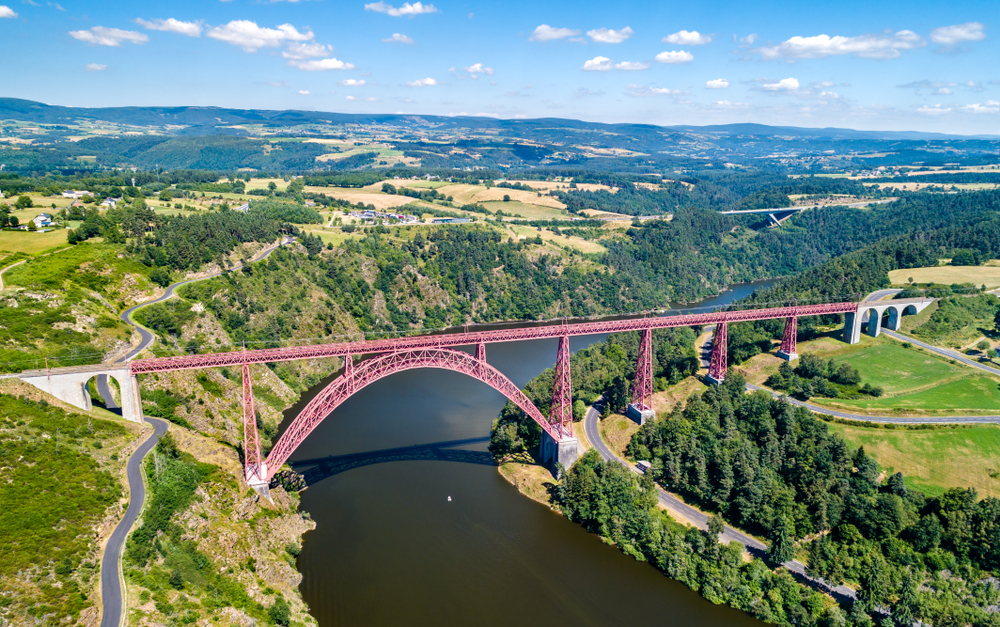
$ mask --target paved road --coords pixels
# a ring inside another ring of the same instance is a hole
[[[896,198],[891,199],[840,204],[835,203],[822,205],[818,204],[811,205],[764,209],[737,210],[721,211],[719,213],[725,215],[760,214],[773,213],[788,211],[800,211],[825,207],[858,207],[896,202]]]
[[[598,426],[600,413],[591,405],[584,419],[585,432],[591,444],[605,460],[619,462],[635,473],[639,475],[639,471],[609,449],[600,434]],[[677,514],[680,518],[689,520],[702,530],[707,529],[709,516],[686,504],[677,497],[657,486],[659,503],[672,513]],[[736,541],[745,547],[748,552],[757,557],[762,557],[768,547],[758,540],[727,525],[724,532],[719,538],[724,542]],[[806,576],[805,565],[795,560],[782,564],[799,579],[830,592],[829,588],[825,583]],[[856,595],[853,590],[843,585],[831,590],[834,595],[844,598],[854,599]]]
[[[123,623],[123,594],[120,567],[121,552],[126,538],[143,507],[146,491],[142,476],[141,464],[144,457],[156,444],[160,436],[168,430],[168,422],[154,418],[148,418],[145,420],[154,426],[154,432],[129,458],[126,465],[126,472],[130,493],[129,504],[124,516],[111,535],[105,549],[101,562],[101,593],[103,606],[101,627],[120,627]]]
[[[120,565],[121,553],[125,540],[141,509],[145,498],[145,488],[141,473],[141,461],[168,427],[167,422],[154,418],[145,418],[146,421],[154,425],[154,433],[127,461],[126,474],[130,492],[130,502],[124,517],[112,534],[101,561],[102,616],[101,627],[119,627],[123,622],[123,593],[121,583]],[[174,296],[175,290],[182,285],[218,276],[225,271],[208,276],[176,283],[166,287],[164,295],[154,300],[130,308],[121,314],[121,319],[139,331],[142,338],[138,346],[116,361],[121,362],[136,356],[153,342],[154,334],[131,320],[132,313],[144,306],[164,301]],[[106,375],[99,375],[96,382],[98,392],[109,410],[120,413],[120,407],[114,399]],[[291,242],[293,238],[283,237],[280,242],[262,251],[251,263],[262,260],[279,247]],[[240,269],[241,265],[231,270]]]

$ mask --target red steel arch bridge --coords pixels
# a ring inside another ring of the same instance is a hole
[[[787,320],[778,356],[796,359],[797,318],[833,314],[846,314],[845,342],[857,341],[854,328],[876,303],[844,302],[693,314],[634,317],[611,320],[551,324],[499,329],[371,340],[133,360],[123,367],[98,366],[29,371],[16,376],[68,402],[89,409],[89,397],[77,403],[81,379],[84,393],[88,378],[101,372],[129,382],[122,387],[123,416],[141,418],[141,405],[136,375],[227,366],[243,368],[244,475],[248,485],[265,492],[272,478],[306,437],[339,405],[365,386],[397,372],[418,368],[437,368],[463,373],[492,386],[519,407],[543,429],[543,459],[569,466],[577,455],[577,441],[573,434],[569,337],[639,331],[641,339],[629,413],[641,421],[652,415],[653,367],[652,330],[688,326],[715,326],[712,354],[707,379],[718,384],[724,380],[727,368],[727,326],[731,323],[777,319]],[[261,455],[249,365],[330,357],[344,358],[344,372],[324,389],[298,415],[266,456]],[[547,417],[508,378],[486,362],[486,344],[552,338],[559,339],[551,411]],[[918,311],[930,303],[929,299],[895,300],[891,304]],[[869,328],[874,324],[877,333],[881,310],[878,316],[870,313]],[[461,346],[475,347],[473,354],[457,349]],[[356,364],[355,357],[370,357]]]

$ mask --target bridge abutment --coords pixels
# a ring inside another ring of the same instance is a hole
[[[119,384],[122,416],[126,421],[141,422],[143,418],[137,378],[129,372],[128,367],[103,370],[88,370],[62,369],[50,371],[37,371],[24,373],[20,376],[22,380],[68,404],[86,411],[94,409],[87,387],[89,380],[102,374],[112,378]]]

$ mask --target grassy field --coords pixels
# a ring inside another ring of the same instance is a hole
[[[902,286],[907,284],[911,277],[915,283],[937,283],[946,285],[971,282],[977,286],[984,285],[989,289],[1000,287],[1000,266],[935,266],[930,267],[896,270],[889,272],[889,278],[893,285]]]
[[[563,235],[559,235],[546,229],[539,231],[535,228],[523,226],[511,225],[506,228],[514,234],[514,239],[518,240],[540,236],[543,240],[550,241],[559,245],[576,249],[585,253],[602,253],[606,251],[605,247],[596,242],[573,236]]]
[[[874,344],[833,358],[838,363],[846,362],[858,369],[861,373],[863,381],[882,388],[887,395],[892,395],[912,392],[938,386],[944,383],[972,374],[972,369],[950,363],[921,350],[913,348],[907,349],[894,342]]]
[[[864,446],[867,453],[871,454],[887,472],[903,472],[907,485],[931,495],[938,495],[952,487],[975,487],[981,496],[1000,496],[1000,427],[993,425],[966,427],[948,427],[925,430],[879,428],[838,424],[831,424],[830,429],[842,435],[851,445]]]
[[[0,230],[0,251],[6,251],[14,253],[20,252],[33,255],[45,252],[58,247],[67,245],[67,229],[59,229],[45,232],[17,231]]]
[[[531,220],[566,219],[570,216],[565,210],[536,204],[530,204],[516,200],[512,200],[507,202],[501,201],[488,201],[480,203],[491,212],[502,211],[506,214],[509,214]]]
[[[824,400],[824,404],[840,407],[855,408],[871,414],[903,412],[910,414],[1000,414],[1000,387],[996,380],[983,376],[971,376],[910,393],[899,394],[895,396],[854,400]]]
[[[627,417],[617,414],[613,414],[599,421],[599,429],[603,439],[611,450],[620,456],[624,456],[624,452],[633,434],[639,429],[639,425]]]

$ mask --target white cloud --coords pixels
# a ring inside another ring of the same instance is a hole
[[[938,95],[952,95],[953,93],[951,89],[944,87],[938,89],[935,93]]]
[[[481,74],[490,75],[494,75],[494,71],[491,67],[486,67],[481,63],[477,63],[473,65],[466,67],[465,71],[470,74],[475,78],[476,76]]]
[[[298,94],[303,95],[311,95],[311,92],[307,90],[300,90],[299,89]]]
[[[121,30],[121,29],[97,26],[88,30],[72,31],[69,34],[76,39],[82,41],[96,45],[109,46],[119,46],[124,42],[129,42],[137,44],[142,44],[148,42],[149,38],[144,34],[138,32]]]
[[[650,67],[649,63],[643,62],[633,62],[626,61],[615,64],[615,69],[627,71],[635,71],[648,69]]]
[[[977,41],[985,39],[985,27],[982,23],[976,22],[967,23],[937,28],[932,31],[930,35],[931,40],[935,43],[948,46],[953,46],[964,42]]]
[[[908,30],[902,30],[892,34],[875,35],[868,34],[855,37],[831,36],[823,34],[811,37],[795,36],[780,44],[762,47],[756,50],[762,58],[770,60],[777,59],[807,59],[820,58],[837,55],[852,54],[858,57],[877,59],[892,59],[901,56],[901,51],[925,46],[926,42],[917,34]]]
[[[379,100],[374,97],[358,97],[351,95],[345,96],[345,100],[350,101],[357,101],[376,102]]]
[[[660,87],[642,86],[635,84],[630,84],[625,87],[629,90],[628,95],[635,97],[649,97],[669,95],[675,96],[685,94],[683,90],[674,90],[667,88]]]
[[[704,35],[696,31],[690,31],[682,30],[678,32],[667,36],[662,39],[662,42],[677,45],[684,45],[689,46],[709,44],[712,40],[712,36]]]
[[[355,69],[353,64],[344,62],[336,58],[328,58],[324,59],[313,59],[307,60],[293,59],[288,62],[288,65],[303,71],[319,71]]]
[[[311,58],[326,57],[331,54],[333,50],[332,46],[312,42],[310,43],[292,42],[282,54],[283,58],[300,60]]]
[[[423,79],[419,79],[414,81],[406,82],[405,85],[411,87],[418,87],[435,86],[440,84],[433,78],[425,78]]]
[[[748,108],[751,106],[747,103],[733,102],[726,100],[712,102],[712,106],[719,108],[731,109],[740,108]]]
[[[85,66],[85,70],[89,72],[100,71],[107,69],[107,65],[94,63],[90,63]]]
[[[666,51],[656,55],[655,60],[660,63],[668,63],[672,64],[687,63],[693,60],[694,56],[690,53],[685,51]]]
[[[725,89],[729,87],[730,83],[728,80],[722,78],[710,80],[706,82],[706,87],[710,89]]]
[[[967,105],[962,107],[962,110],[973,113],[1000,113],[1000,101],[993,100],[989,100],[983,103],[978,103]]]
[[[171,18],[164,20],[162,19],[146,20],[138,18],[133,21],[141,26],[149,30],[164,31],[172,32],[194,37],[200,37],[203,28],[201,22],[184,22]]]
[[[343,86],[354,87],[358,87],[366,85],[366,81],[362,79],[361,80],[355,79],[347,79],[345,80],[339,81],[339,85]]]
[[[245,20],[234,20],[225,25],[210,29],[207,33],[208,37],[241,47],[245,52],[255,52],[262,47],[278,47],[289,42],[311,41],[315,35],[310,31],[300,32],[290,24],[283,24],[274,29],[257,26],[256,22]]]
[[[398,17],[404,16],[408,17],[412,17],[420,14],[435,13],[440,11],[432,4],[425,5],[420,2],[411,3],[407,2],[397,8],[381,0],[377,2],[365,4],[365,10],[383,13],[391,16]]]
[[[618,30],[603,28],[587,31],[587,34],[593,41],[601,43],[617,44],[622,42],[631,37],[635,32],[627,25],[624,29]]]
[[[573,29],[552,27],[546,24],[540,24],[533,32],[528,41],[545,41],[556,40],[579,35],[581,31]]]
[[[414,40],[407,35],[398,33],[394,33],[391,37],[381,40],[384,42],[393,43],[414,44]]]
[[[786,78],[775,82],[767,83],[765,82],[761,87],[763,90],[775,92],[782,92],[795,91],[799,89],[799,81],[795,78]]]
[[[739,38],[739,42],[744,45],[752,45],[756,40],[760,38],[759,34],[753,33],[745,37]]]
[[[587,71],[607,71],[612,69],[613,65],[611,61],[608,57],[599,56],[586,61],[580,69]]]
[[[0,18],[15,18],[19,15],[7,6],[0,5]]]
[[[933,116],[946,114],[952,111],[952,107],[944,107],[938,104],[931,106],[924,106],[917,108],[917,112]]]

